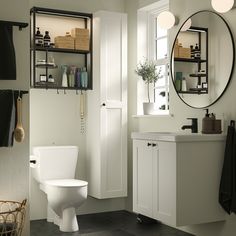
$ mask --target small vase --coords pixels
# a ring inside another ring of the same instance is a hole
[[[144,115],[148,115],[153,114],[154,108],[154,103],[143,103],[143,111]]]

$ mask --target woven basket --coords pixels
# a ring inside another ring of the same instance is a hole
[[[14,201],[1,201],[0,199],[0,236],[19,236],[21,235],[25,217],[25,215],[26,199],[22,201],[22,203]]]

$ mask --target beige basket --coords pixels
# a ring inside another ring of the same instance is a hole
[[[19,236],[21,235],[25,217],[25,215],[26,199],[22,201],[22,203],[14,201],[1,201],[0,199],[0,236]]]

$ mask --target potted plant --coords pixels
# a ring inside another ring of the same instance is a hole
[[[137,66],[136,70],[135,71],[138,75],[142,77],[142,79],[145,83],[147,86],[147,90],[148,102],[143,102],[143,107],[144,115],[148,114],[152,114],[154,109],[154,102],[151,102],[150,95],[150,84],[157,82],[158,79],[162,77],[161,72],[161,66],[158,72],[157,70],[157,66],[154,61],[150,61],[146,59],[144,62],[140,62]]]

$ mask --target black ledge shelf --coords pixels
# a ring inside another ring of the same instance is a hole
[[[90,53],[90,51],[84,50],[67,49],[61,48],[49,48],[37,47],[36,45],[35,50],[38,51],[51,52],[66,53],[84,54],[85,55]],[[35,49],[31,48],[32,51]]]
[[[200,90],[202,91],[199,90],[197,91],[180,91],[177,93],[182,94],[206,94],[209,93],[205,90]]]
[[[35,66],[36,68],[40,68],[45,69],[46,68],[51,69],[55,69],[59,67],[57,65],[47,64],[36,64]]]
[[[208,75],[204,74],[189,74],[190,77],[206,77]]]
[[[203,63],[207,61],[204,59],[199,59],[185,58],[174,58],[174,61],[181,62],[197,63]]]
[[[65,90],[77,90],[77,91],[81,90],[85,91],[87,90],[91,90],[91,88],[87,87],[89,88],[73,87],[59,87],[55,85],[49,83],[47,84],[41,84],[41,85],[39,84],[31,87],[31,88],[36,89],[47,89],[45,90],[50,89]]]

